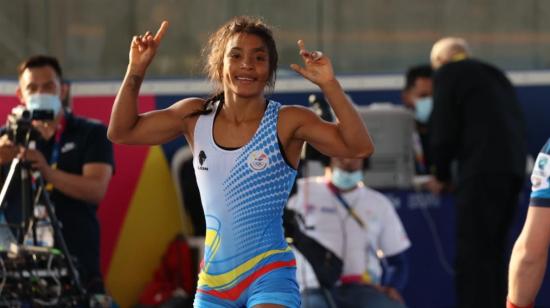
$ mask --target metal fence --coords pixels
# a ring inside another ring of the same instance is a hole
[[[201,50],[209,34],[232,16],[244,14],[261,16],[274,27],[280,55],[281,74],[285,74],[289,64],[299,60],[296,45],[297,39],[302,38],[314,49],[320,49],[332,57],[337,73],[391,73],[402,72],[410,65],[428,61],[428,54],[434,41],[445,35],[464,36],[471,44],[475,54],[505,69],[550,69],[550,1],[540,0],[328,0],[123,0],[0,0],[0,78],[15,78],[15,68],[17,63],[31,54],[46,53],[59,57],[70,79],[120,79],[127,63],[128,48],[132,35],[149,30],[155,30],[163,19],[169,19],[171,25],[149,73],[150,77],[161,78],[202,76]]]

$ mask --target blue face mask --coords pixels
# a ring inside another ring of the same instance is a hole
[[[342,190],[348,190],[355,187],[359,181],[360,182],[363,178],[362,170],[352,171],[354,172],[348,172],[336,167],[332,171],[331,182],[337,187]]]
[[[424,97],[417,100],[416,99],[415,108],[415,118],[418,122],[423,123],[427,123],[432,111],[433,107],[433,100],[431,96],[427,96],[429,97]]]
[[[57,115],[61,108],[61,102],[59,96],[55,95],[47,94],[30,94],[27,104],[27,108],[31,111],[40,110],[52,110],[55,116]]]

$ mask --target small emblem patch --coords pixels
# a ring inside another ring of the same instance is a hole
[[[265,169],[269,166],[269,156],[262,150],[257,150],[259,151],[254,151],[249,155],[248,160],[248,164],[253,171],[261,171]]]

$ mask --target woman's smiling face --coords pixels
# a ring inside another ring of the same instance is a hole
[[[239,96],[245,97],[262,96],[270,75],[269,58],[269,53],[265,44],[259,36],[253,34],[239,33],[229,39],[225,49],[222,72],[224,88],[227,94],[233,93]]]

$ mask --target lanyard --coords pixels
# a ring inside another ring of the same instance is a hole
[[[335,196],[340,202],[340,203],[347,211],[350,216],[364,229],[365,225],[363,221],[356,213],[353,208],[351,208],[347,202],[342,196],[339,189],[333,184],[329,181],[327,181],[326,184],[328,188]]]
[[[52,152],[49,163],[52,169],[57,169],[57,166],[59,159],[63,134],[66,128],[66,124],[67,122],[65,116],[63,116],[60,120],[56,132],[54,139],[54,144],[52,150]],[[49,183],[45,186],[48,191],[52,191],[53,189],[53,184]]]

